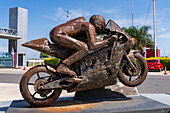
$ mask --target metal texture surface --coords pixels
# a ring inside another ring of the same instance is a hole
[[[84,17],[76,18],[53,28],[50,33],[50,38],[54,44],[52,44],[45,38],[40,39],[27,42],[23,44],[23,46],[31,48],[52,56],[62,59],[58,66],[51,66],[51,68],[55,68],[56,72],[52,72],[55,76],[53,81],[48,81],[48,83],[40,86],[40,88],[37,84],[39,90],[54,90],[58,88],[62,89],[66,89],[68,92],[89,90],[90,89],[94,89],[116,84],[117,82],[117,78],[120,74],[123,75],[123,73],[120,67],[121,63],[124,58],[123,55],[127,52],[128,54],[130,49],[134,44],[133,39],[118,26],[114,21],[110,20],[107,25],[107,28],[105,28],[105,20],[99,15],[93,15],[90,20],[91,23],[87,22]],[[51,104],[53,101],[49,100],[47,103],[45,102],[47,98],[39,102],[39,100],[33,100],[35,99],[30,100],[31,96],[27,94],[28,92],[23,87],[27,87],[25,83],[26,79],[22,77],[21,89],[22,95],[28,95],[24,98],[31,104],[37,106],[42,106]],[[32,76],[31,73],[39,73],[38,70],[32,69],[24,75],[28,79],[30,79],[26,76]],[[96,36],[96,32],[99,33],[104,33],[98,37]],[[51,73],[48,69],[48,66],[43,66],[48,70],[44,70]],[[58,99],[59,93],[55,98],[55,93],[53,98]],[[36,68],[41,70],[42,66]],[[38,84],[43,81],[37,81]],[[70,68],[66,67],[70,64]],[[126,81],[128,85],[130,81]],[[68,79],[63,79],[68,76]],[[43,92],[42,95],[47,94]],[[51,97],[48,99],[52,99]],[[133,68],[136,69],[136,67]]]
[[[85,80],[87,81],[84,81],[78,84],[76,87],[69,90],[70,92],[75,91],[80,91],[85,90],[98,88],[110,85],[113,85],[117,83],[117,76],[120,70],[119,68],[121,60],[123,56],[123,55],[131,45],[132,41],[133,40],[128,40],[127,42],[122,44],[118,42],[115,42],[113,47],[106,47],[99,50],[88,55],[83,59],[80,62],[80,70],[76,70],[77,69],[76,65],[78,64],[75,64],[75,69],[76,73],[81,76],[85,77]]]
[[[109,85],[117,84],[116,83],[116,77],[119,71],[120,60],[121,60],[124,53],[128,48],[132,46],[133,39],[129,39],[126,43],[120,44],[122,43],[116,42],[114,43],[114,47],[106,47],[96,51],[88,55],[79,62],[81,63],[78,62],[73,65],[73,67],[77,74],[78,75],[86,77],[86,82],[83,82],[81,83],[76,87],[70,90],[71,91],[78,91],[82,90],[91,89],[102,87]],[[33,41],[27,42],[27,43],[23,45],[40,51],[46,53],[51,54],[51,50],[52,50],[49,45],[47,39],[43,38],[44,39],[40,39]],[[59,57],[69,54],[65,51],[58,51],[58,49],[56,49],[52,52],[55,53],[61,52],[57,55],[62,55]],[[61,49],[61,46],[54,45],[57,47],[60,47]]]
[[[52,44],[47,40],[49,39],[43,38],[35,40],[34,40],[27,42],[21,45],[38,51],[39,51],[49,55],[60,59],[64,59],[71,55],[74,50],[70,50],[67,48],[65,48],[56,44]]]
[[[138,86],[139,85],[146,79],[148,72],[148,68],[147,63],[145,59],[142,55],[138,53],[134,53],[133,58],[130,54],[131,57],[129,57],[133,63],[136,69],[133,72],[132,68],[131,70],[128,69],[126,64],[125,59],[123,59],[121,64],[120,68],[122,71],[118,74],[118,78],[120,81],[122,83],[127,86],[132,87]],[[124,66],[124,67],[121,66],[125,65]]]
[[[60,25],[53,28],[50,33],[50,37],[53,43],[57,44],[64,47],[74,49],[77,51],[66,59],[62,61],[64,63],[68,65],[72,65],[72,64],[86,56],[89,50],[97,50],[95,49],[101,48],[108,44],[113,37],[111,37],[105,40],[99,41],[101,42],[96,42],[96,33],[103,34],[104,34],[105,26],[105,20],[102,16],[98,15],[93,15],[90,19],[90,23],[86,21],[87,20],[83,17],[79,17],[69,21],[65,23]],[[83,38],[79,39],[81,38],[79,37],[85,37]]]
[[[115,27],[114,25],[110,24],[110,29],[105,30],[106,24],[105,20],[102,16],[98,15],[92,15],[89,22],[88,23],[84,17],[79,17],[71,20],[67,22],[57,26],[52,29],[49,34],[52,42],[60,46],[54,48],[59,51],[51,55],[54,56],[58,58],[63,59],[61,64],[57,67],[56,71],[59,73],[67,74],[72,75],[76,75],[76,73],[66,67],[76,62],[80,60],[87,55],[89,51],[94,51],[104,47],[104,46],[108,45],[113,42],[114,39],[118,39],[118,36],[114,34],[116,33],[114,32],[119,32],[124,35],[128,37],[130,37],[122,31],[119,27]],[[34,47],[34,49],[37,47],[41,46],[38,50],[44,49],[45,50],[44,53],[49,54],[50,49],[51,48],[47,46],[50,45],[48,46],[52,45],[48,43],[48,40],[44,40],[43,44],[40,43],[36,44],[31,44],[31,42],[22,45],[26,46],[31,45],[29,44],[33,45],[28,47]],[[96,42],[96,33],[99,34],[107,34],[108,36],[103,40],[98,41],[100,42]],[[63,48],[63,47],[71,49],[69,53],[71,52],[73,54],[67,55],[65,55],[69,52],[67,50],[66,54],[60,49]],[[36,43],[36,41],[33,42]],[[71,51],[74,50],[76,51]]]
[[[123,35],[119,41],[111,42],[114,44],[113,45],[105,47],[103,45],[109,44],[111,40],[109,39],[102,41],[101,40],[98,44],[100,45],[95,45],[94,48],[89,46],[90,42],[88,45],[90,50],[94,50],[92,51],[88,51],[88,55],[86,55],[82,60],[82,58],[85,54],[78,50],[84,50],[74,44],[79,44],[83,47],[87,46],[86,45],[86,44],[80,41],[74,39],[68,36],[72,36],[76,35],[77,37],[81,36],[79,35],[79,31],[81,35],[84,28],[80,27],[84,25],[87,24],[87,21],[82,17],[79,17],[59,26],[55,27],[50,33],[51,40],[57,44],[53,45],[55,44],[50,44],[48,40],[44,38],[28,42],[22,45],[24,46],[32,48],[50,55],[55,57],[65,59],[63,62],[67,64],[67,60],[72,63],[77,62],[72,65],[73,70],[78,74],[76,75],[84,77],[86,81],[83,81],[76,86],[76,87],[69,90],[70,91],[78,91],[97,88],[106,86],[116,84],[116,78],[120,70],[119,68],[121,60],[123,55],[129,48],[133,46],[134,42],[130,37],[130,36],[123,32],[120,28],[110,24],[110,31],[113,32],[117,32]],[[96,38],[94,34],[95,29],[89,22],[89,26],[85,26],[85,28],[91,28],[85,30],[88,35],[89,33],[89,36],[87,36],[88,41],[89,41],[94,44],[96,40]],[[83,56],[79,55],[78,56],[79,52],[81,53],[79,54],[84,54]],[[58,35],[63,35],[64,32],[64,36],[60,36],[60,38]],[[115,39],[115,36],[111,37]],[[73,49],[71,50],[67,49],[69,48]],[[59,37],[55,37],[53,36],[57,36]],[[71,46],[73,47],[68,47]],[[76,51],[71,51],[74,50]]]
[[[38,87],[44,84],[53,80],[56,76],[48,71],[47,70],[45,66],[35,66],[26,72],[21,79],[20,84],[20,91],[23,97],[30,105],[35,106],[47,106],[51,104],[56,101],[59,97],[61,93],[62,89],[46,90],[39,90]],[[32,87],[35,90],[31,90]]]

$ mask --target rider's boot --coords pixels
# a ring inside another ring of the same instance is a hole
[[[76,73],[68,68],[66,64],[62,63],[56,68],[56,71],[59,73],[70,75],[72,76],[76,75]]]

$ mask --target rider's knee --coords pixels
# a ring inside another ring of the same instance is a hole
[[[50,38],[53,43],[60,44],[64,38],[63,39],[64,36],[63,35],[59,33],[54,33],[56,34],[50,34]]]
[[[79,41],[79,44],[80,48],[78,49],[82,50],[83,53],[86,54],[88,53],[88,48],[87,44],[86,44],[83,42]]]

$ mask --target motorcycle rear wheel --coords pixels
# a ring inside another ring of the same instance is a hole
[[[135,76],[126,71],[127,70],[123,68],[131,68],[129,67],[128,66],[128,65],[125,59],[122,59],[120,66],[120,68],[122,71],[118,74],[118,78],[120,82],[127,86],[132,87],[138,86],[139,85],[146,79],[148,71],[148,68],[147,63],[145,59],[142,55],[138,53],[134,53],[135,61],[136,59],[137,64],[136,68],[140,69],[139,70],[139,74],[138,72]]]
[[[55,77],[55,75],[47,71],[46,67],[41,65],[42,66],[36,66],[33,68],[27,71],[22,77],[20,83],[20,91],[24,99],[32,106],[48,106],[54,102],[58,99],[60,95],[62,90],[61,89],[47,90],[40,91],[37,89],[38,85],[41,85],[51,80]]]

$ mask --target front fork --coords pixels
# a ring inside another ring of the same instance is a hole
[[[130,58],[129,57],[130,55],[134,55],[130,52],[130,54],[128,56],[126,52],[123,57],[125,58],[128,63],[130,67],[133,71],[137,69],[136,68],[134,64]]]

